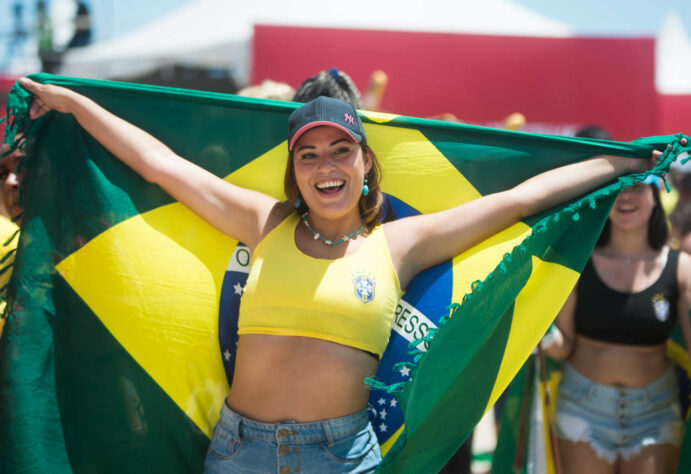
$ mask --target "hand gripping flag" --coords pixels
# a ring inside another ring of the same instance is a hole
[[[7,142],[17,130],[24,130],[29,142],[23,193],[25,212],[8,295],[7,323],[0,344],[0,472],[200,472],[209,440],[232,375],[237,307],[250,257],[245,247],[220,233],[114,158],[67,115],[51,113],[32,123],[27,116],[28,94],[16,85],[10,100]],[[582,269],[619,188],[646,177],[646,173],[625,177],[577,200],[520,222],[450,261],[421,273],[409,286],[396,311],[391,339],[375,380],[368,408],[385,456],[381,471],[433,472],[445,463],[521,366],[558,311]],[[398,217],[445,209],[489,193],[504,190],[544,170],[602,153],[647,157],[653,149],[674,143],[654,171],[661,174],[684,148],[679,143],[680,135],[620,143],[535,135],[425,120],[362,112],[369,143],[383,163],[383,190]],[[154,135],[178,153],[234,184],[253,188],[280,199],[287,152],[287,117],[296,104],[174,89],[37,75],[36,80],[72,88]]]

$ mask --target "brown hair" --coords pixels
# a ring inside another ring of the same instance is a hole
[[[381,174],[380,166],[377,158],[375,154],[364,139],[360,144],[363,156],[370,156],[372,164],[370,170],[366,175],[368,182],[369,192],[367,196],[361,195],[359,202],[359,212],[367,231],[371,232],[381,219],[383,211],[383,195],[380,188]],[[300,194],[295,175],[293,161],[293,151],[290,151],[287,163],[284,181],[284,192],[294,210],[300,215],[308,211],[308,208]],[[296,208],[295,204],[300,199],[300,205]]]

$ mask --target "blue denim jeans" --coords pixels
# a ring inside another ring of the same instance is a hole
[[[624,388],[601,385],[592,381],[572,367],[569,363],[564,363],[556,407],[556,431],[559,438],[570,440],[587,442],[598,456],[612,464],[619,458],[627,460],[638,454],[645,445],[669,443],[676,445],[681,445],[684,426],[682,421],[677,380],[672,366],[663,376],[646,386],[638,388]]]
[[[381,456],[377,438],[370,424],[366,410],[345,417],[309,423],[297,423],[291,420],[279,423],[261,423],[245,418],[234,412],[224,402],[219,421],[215,428],[208,451],[204,470],[204,474],[237,473],[279,473],[358,473],[373,472],[381,460]]]

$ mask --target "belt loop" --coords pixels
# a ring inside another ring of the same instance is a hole
[[[643,387],[642,390],[642,399],[643,403],[647,405],[648,404],[652,401],[652,398],[649,392],[649,387]]]
[[[223,417],[228,424],[227,428],[238,438],[242,437],[241,431],[241,427],[242,417],[236,413],[231,410],[224,400],[224,405],[223,410],[225,411],[227,416]]]
[[[327,440],[328,444],[328,446],[334,446],[335,442],[335,439],[328,421],[323,421],[322,424]]]

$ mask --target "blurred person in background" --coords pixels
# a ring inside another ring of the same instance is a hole
[[[691,347],[691,326],[688,315],[691,304],[691,255],[666,247],[668,231],[657,184],[651,180],[626,188],[617,198],[596,247],[577,284],[557,317],[554,342],[545,350],[550,357],[565,360],[556,404],[556,429],[565,474],[581,472],[610,474],[671,473],[675,471],[684,428],[679,399],[679,389],[675,370],[666,353],[666,342],[679,317],[687,347]]]
[[[670,215],[670,219],[672,235],[672,246],[681,250],[687,253],[691,253],[691,202],[682,202],[677,204],[674,210]]]
[[[20,134],[15,141],[17,146],[14,151],[4,143],[0,149],[0,179],[2,203],[6,215],[0,216],[0,272],[0,288],[4,288],[13,273],[8,269],[14,264],[14,255],[18,240],[18,227],[21,223],[22,217],[22,209],[19,203],[20,188],[23,176],[20,166],[20,162],[24,156],[24,140]],[[6,302],[2,301],[0,305],[0,315],[4,314]],[[0,316],[0,338],[4,325],[5,319]]]
[[[666,353],[666,342],[679,317],[687,347],[691,348],[691,325],[687,316],[691,305],[691,255],[667,247],[668,230],[665,212],[660,200],[659,179],[653,178],[626,188],[617,198],[590,260],[557,318],[553,341],[546,351],[549,356],[564,360],[556,407],[556,431],[565,474],[585,472],[609,474],[670,473],[675,471],[684,428],[676,373]],[[588,126],[579,130],[575,136],[611,140],[610,134],[600,127]]]
[[[379,111],[380,109],[382,100],[388,84],[388,76],[384,71],[376,70],[371,74],[369,84],[363,99],[363,105],[365,110],[374,111]]]
[[[576,132],[574,136],[583,138],[587,138],[605,140],[612,140],[611,134],[605,129],[599,126],[595,125],[585,125]]]
[[[80,0],[77,3],[77,9],[74,21],[75,31],[73,36],[67,46],[67,48],[83,47],[92,43],[92,28],[90,11],[87,4],[84,1]]]
[[[22,47],[28,35],[28,33],[24,25],[24,19],[23,15],[24,11],[24,5],[18,0],[11,5],[12,13],[12,32],[8,44],[5,60],[5,65],[8,65],[16,54],[22,51]]]
[[[363,109],[363,104],[360,92],[357,87],[348,74],[335,68],[331,68],[320,72],[304,81],[298,88],[293,98],[294,102],[306,103],[320,96],[324,96],[342,100],[350,103],[357,109]]]
[[[296,91],[291,86],[283,82],[277,82],[266,78],[261,84],[246,87],[238,91],[237,95],[246,97],[291,101]]]
[[[676,161],[671,167],[668,177],[668,181],[672,187],[671,192],[662,195],[662,200],[665,211],[671,215],[676,207],[682,207],[691,202],[691,162],[684,164]]]
[[[371,74],[367,90],[363,96],[349,75],[343,71],[336,68],[330,68],[308,78],[299,86],[292,101],[305,103],[320,96],[331,97],[349,102],[357,109],[362,109],[372,111],[378,111],[388,84],[388,77],[384,71],[376,70]]]
[[[48,9],[47,2],[43,0],[36,1],[35,24],[35,34],[37,38],[38,46],[38,52],[43,72],[55,73],[59,64],[57,52],[54,50],[53,39],[53,29],[52,20]]]

